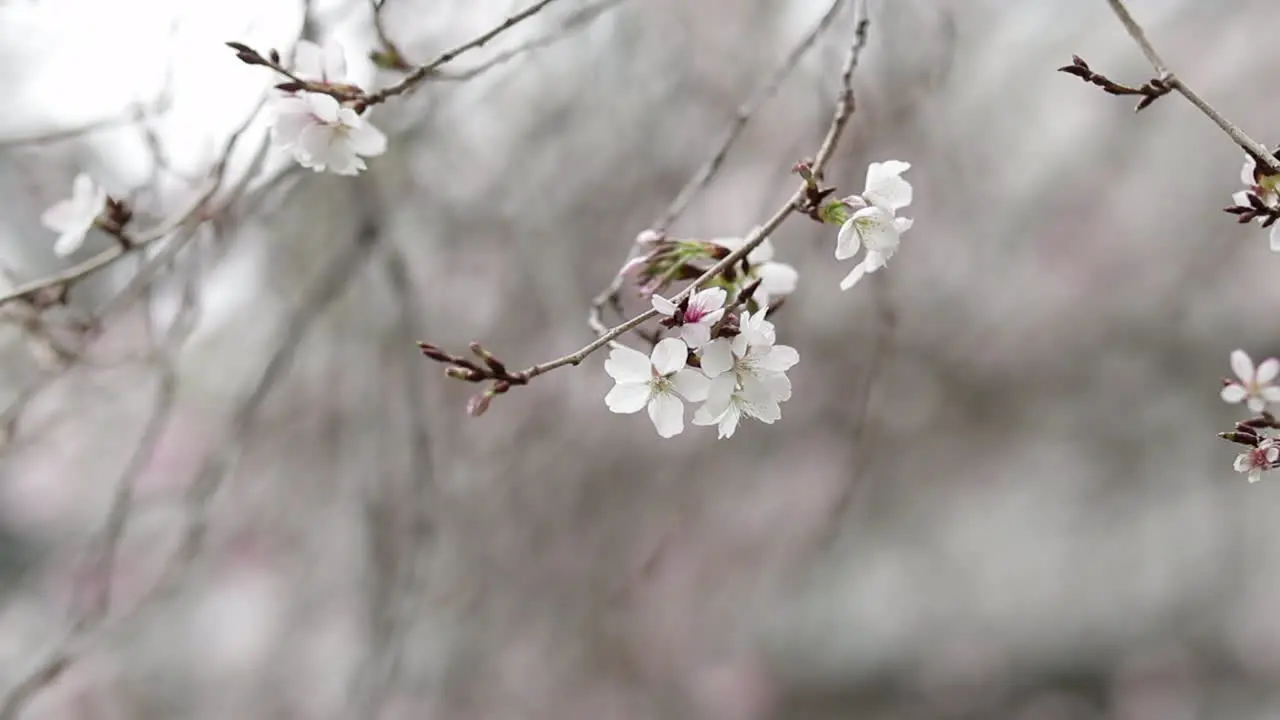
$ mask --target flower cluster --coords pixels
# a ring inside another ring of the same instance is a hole
[[[684,402],[701,402],[691,421],[698,426],[717,425],[719,438],[732,437],[744,415],[770,424],[781,418],[780,404],[791,397],[791,384],[785,373],[800,360],[796,349],[776,343],[775,325],[765,318],[767,310],[746,310],[747,298],[742,297],[726,308],[727,291],[719,286],[698,291],[678,304],[655,294],[652,299],[653,308],[664,317],[663,324],[679,334],[659,340],[649,355],[623,345],[613,347],[604,368],[616,383],[604,400],[614,413],[634,413],[646,408],[658,434],[666,439],[682,433],[685,425]]]
[[[1226,208],[1225,211],[1236,216],[1241,223],[1256,221],[1264,228],[1269,228],[1270,249],[1274,252],[1280,252],[1280,215],[1280,175],[1268,175],[1253,158],[1247,156],[1241,170],[1241,181],[1246,188],[1231,195],[1235,206]]]
[[[1280,373],[1280,360],[1269,358],[1255,366],[1251,358],[1242,350],[1234,350],[1231,355],[1231,367],[1237,379],[1223,379],[1222,400],[1232,404],[1243,402],[1256,417],[1237,423],[1234,431],[1220,434],[1225,439],[1248,447],[1247,451],[1238,455],[1234,462],[1234,470],[1248,476],[1250,482],[1257,482],[1263,473],[1276,468],[1280,455],[1280,441],[1266,434],[1267,429],[1280,429],[1280,423],[1267,409],[1268,405],[1280,403],[1280,387],[1275,383]]]

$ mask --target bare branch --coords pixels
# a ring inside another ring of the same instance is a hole
[[[1272,174],[1280,174],[1280,162],[1263,146],[1254,140],[1195,92],[1173,73],[1147,37],[1145,32],[1132,16],[1122,0],[1107,0],[1111,9],[1157,73],[1160,82],[1178,91],[1229,136],[1232,140]]]
[[[357,112],[361,112],[367,107],[382,103],[393,97],[403,94],[411,90],[433,74],[438,69],[466,52],[481,47],[516,25],[537,14],[557,0],[540,0],[523,10],[512,15],[495,27],[483,34],[463,44],[445,52],[430,62],[415,69],[398,83],[363,97],[355,105]]]
[[[683,214],[695,197],[709,186],[751,118],[774,96],[801,60],[830,26],[846,0],[834,0],[815,26],[796,44],[783,61],[737,110],[734,118],[726,128],[712,153],[689,179],[670,204],[649,226],[664,231]],[[600,336],[609,332],[603,321],[603,310],[607,304],[619,309],[618,298],[624,279],[621,275],[616,275],[608,286],[591,301],[588,316],[588,326]]]
[[[470,80],[491,69],[529,52],[549,46],[556,43],[600,17],[608,10],[620,4],[626,0],[603,0],[574,12],[564,20],[555,32],[536,37],[508,50],[503,51],[488,60],[475,66],[457,71],[440,70],[432,77],[432,81],[451,82],[458,82]]]

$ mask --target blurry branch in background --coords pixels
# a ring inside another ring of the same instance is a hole
[[[841,88],[829,127],[813,161],[796,164],[795,171],[803,177],[803,183],[782,206],[744,238],[742,246],[729,253],[669,300],[677,306],[745,258],[795,212],[817,217],[819,204],[836,189],[822,185],[823,170],[833,155],[855,106],[852,79],[867,41],[869,22],[866,0],[859,0],[854,36],[841,71]],[[548,372],[566,366],[576,366],[592,353],[610,344],[619,337],[659,315],[658,310],[650,309],[608,330],[582,348],[561,357],[514,372],[478,342],[472,342],[470,349],[480,362],[454,355],[426,342],[418,344],[425,357],[447,366],[446,375],[468,382],[491,382],[490,387],[469,401],[467,411],[475,417],[485,412],[493,398]]]
[[[110,611],[111,591],[118,548],[126,533],[132,507],[135,484],[150,462],[167,426],[176,402],[178,378],[177,355],[194,327],[199,314],[199,266],[193,263],[184,282],[179,307],[163,337],[151,349],[157,368],[157,384],[151,412],[136,446],[117,481],[106,518],[98,537],[88,548],[85,577],[89,592],[66,634],[34,669],[4,695],[0,705],[0,720],[15,720],[22,709],[37,693],[55,681],[73,664],[80,651],[80,647],[105,621]]]
[[[1145,32],[1129,12],[1123,0],[1106,0],[1129,35],[1138,46],[1158,75],[1140,87],[1136,88],[1118,83],[1092,70],[1084,60],[1077,56],[1073,56],[1073,64],[1062,67],[1058,71],[1073,75],[1100,87],[1112,95],[1141,95],[1142,99],[1135,110],[1141,110],[1172,90],[1176,90],[1219,127],[1260,166],[1266,168],[1269,174],[1280,174],[1280,161],[1268,150],[1249,136],[1237,125],[1229,120],[1188,86],[1172,72],[1147,37]]]
[[[370,106],[382,103],[391,98],[408,92],[433,75],[438,69],[466,52],[481,47],[516,25],[536,15],[557,0],[540,0],[527,8],[508,17],[504,21],[487,32],[463,44],[443,53],[430,62],[413,69],[400,82],[378,91],[366,95],[353,106],[358,113]],[[386,0],[382,0],[375,7],[375,16],[379,14]]]
[[[120,241],[91,258],[51,275],[28,282],[0,296],[0,306],[18,300],[28,299],[50,289],[56,289],[60,292],[76,282],[110,265],[125,256],[143,249],[150,244],[168,237],[173,232],[186,225],[203,223],[213,214],[210,204],[223,185],[231,156],[236,146],[262,108],[262,100],[253,111],[229,137],[224,146],[217,162],[211,170],[207,188],[193,201],[152,229],[138,233],[131,233],[122,228],[104,228]]]
[[[796,45],[767,79],[757,87],[749,98],[738,107],[734,118],[726,128],[712,153],[688,180],[670,204],[649,226],[664,232],[683,214],[695,197],[708,187],[722,166],[730,151],[755,113],[775,95],[800,61],[830,27],[847,0],[834,0],[815,26]],[[608,286],[591,301],[587,321],[590,328],[599,336],[610,332],[603,319],[604,308],[609,305],[619,317],[623,314],[619,295],[625,277],[619,272]],[[627,259],[634,254],[634,249]]]
[[[378,236],[364,227],[352,243],[330,260],[318,279],[304,293],[289,316],[277,344],[253,388],[235,406],[224,443],[209,453],[185,495],[186,521],[177,548],[164,564],[157,581],[146,596],[112,624],[121,627],[177,590],[202,549],[208,526],[209,503],[233,469],[249,438],[257,416],[269,394],[290,367],[299,347],[314,323],[349,284],[376,245]],[[103,626],[105,611],[82,614],[64,640],[0,700],[0,720],[15,720],[24,705],[42,689],[58,678],[99,637],[110,629]]]
[[[624,2],[624,0],[603,0],[576,10],[563,20],[556,31],[535,37],[512,48],[501,52],[484,62],[472,67],[455,71],[439,70],[432,79],[437,81],[458,82],[472,79],[485,72],[528,52],[546,47],[563,39],[572,33],[583,28],[612,8]]]
[[[220,199],[219,207],[213,207],[213,202],[224,185],[231,156],[254,120],[258,117],[265,101],[264,97],[227,139],[210,174],[208,188],[191,203],[153,230],[136,236],[125,234],[126,239],[114,244],[88,260],[52,275],[23,284],[0,298],[0,306],[16,302],[29,303],[37,312],[50,305],[65,302],[67,294],[75,283],[133,253],[143,253],[152,242],[169,238],[157,254],[147,260],[121,291],[96,311],[90,322],[95,329],[108,317],[137,299],[155,278],[159,270],[169,264],[197,235],[201,225],[216,218],[236,201],[247,188],[249,179],[257,172],[268,146],[265,141],[260,143],[258,153],[238,183]],[[18,392],[16,397],[0,415],[0,439],[6,440],[14,437],[24,407],[61,374],[57,371],[44,374]]]
[[[149,104],[140,104],[129,110],[113,116],[82,124],[78,126],[40,133],[10,137],[0,137],[0,149],[6,149],[15,147],[50,144],[74,139],[97,132],[132,125],[164,112],[168,109],[170,98],[167,93],[162,93],[158,99]]]

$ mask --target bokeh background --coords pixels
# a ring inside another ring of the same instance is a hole
[[[533,41],[537,46],[468,79],[439,79],[371,114],[392,143],[360,179],[313,175],[264,147],[265,117],[253,121],[230,153],[214,219],[154,245],[175,248],[153,274],[131,257],[73,287],[66,306],[5,308],[0,363],[6,437],[0,474],[0,688],[22,679],[104,585],[113,591],[111,617],[21,718],[331,718],[1237,720],[1280,716],[1280,490],[1247,483],[1230,469],[1235,450],[1213,436],[1242,414],[1217,398],[1231,349],[1276,354],[1280,264],[1261,232],[1220,212],[1237,186],[1241,152],[1178,96],[1143,111],[1054,71],[1076,52],[1113,78],[1138,84],[1151,73],[1103,1],[871,0],[870,41],[856,76],[857,110],[827,179],[855,193],[871,160],[909,160],[915,224],[888,270],[841,294],[832,229],[794,218],[773,236],[780,258],[800,268],[800,288],[777,315],[780,340],[800,349],[794,395],[776,426],[748,423],[728,442],[703,427],[661,442],[643,417],[607,413],[601,355],[512,392],[475,420],[463,411],[473,387],[447,379],[413,347],[420,338],[458,351],[478,339],[516,366],[547,360],[587,342],[586,305],[713,147],[736,110],[830,5],[826,0],[561,0],[535,19],[447,67],[460,72]],[[0,259],[11,287],[110,247],[100,236],[69,261],[55,258],[39,216],[85,170],[137,207],[139,227],[150,227],[191,201],[272,78],[236,62],[223,40],[288,50],[300,36],[344,42],[354,81],[368,87],[395,80],[361,59],[378,41],[364,0],[291,1],[6,0],[1,4]],[[827,124],[854,18],[847,6],[771,102],[755,115],[716,180],[671,230],[690,238],[745,234],[793,191],[792,163],[813,153]],[[1274,142],[1280,7],[1270,0],[1133,0],[1130,7],[1178,73],[1261,142]],[[386,0],[385,30],[418,62],[485,31],[523,4],[499,0]],[[194,478],[210,489],[205,543],[176,588],[131,615],[182,536]],[[122,477],[134,487],[129,523],[110,576],[87,560]],[[258,385],[268,394],[251,423],[235,414]]]

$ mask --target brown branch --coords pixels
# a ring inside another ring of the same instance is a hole
[[[754,90],[749,98],[738,107],[735,116],[723,132],[714,150],[680,190],[667,208],[649,226],[658,230],[665,230],[683,214],[696,196],[707,188],[722,166],[730,151],[755,113],[775,95],[801,60],[830,26],[846,0],[834,0],[816,25],[792,49],[770,76]],[[598,336],[609,332],[603,321],[603,312],[606,305],[612,306],[620,315],[619,293],[625,280],[621,274],[614,277],[610,284],[591,301],[587,319],[588,325]]]
[[[481,396],[483,403],[494,394],[506,392],[510,385],[523,384],[536,377],[562,367],[578,365],[587,357],[624,334],[658,315],[656,310],[650,309],[610,329],[580,349],[550,361],[534,365],[516,372],[510,372],[492,367],[479,373],[462,372],[453,376],[474,382],[495,379],[495,387]],[[865,0],[859,0],[856,30],[841,72],[841,88],[831,122],[813,163],[807,166],[813,178],[821,178],[823,170],[833,155],[854,108],[852,77],[866,43],[869,24]],[[670,299],[678,304],[745,257],[758,246],[794,212],[804,208],[818,188],[807,180],[772,216],[748,234],[740,248],[728,254]],[[448,364],[447,355],[430,345],[420,344],[427,356]],[[488,353],[477,345],[473,345],[473,350],[483,357]]]
[[[600,17],[608,10],[620,4],[626,0],[604,0],[575,11],[563,21],[557,31],[533,38],[517,46],[499,53],[493,57],[475,66],[457,71],[439,70],[432,77],[432,81],[449,82],[458,82],[470,80],[487,71],[529,52],[549,46],[566,38],[571,33],[586,26],[591,22]]]
[[[485,33],[463,44],[445,52],[427,64],[418,67],[404,77],[400,82],[378,91],[366,95],[355,103],[354,107],[358,113],[371,106],[385,102],[389,99],[408,92],[432,75],[441,67],[468,51],[481,47],[516,25],[537,14],[556,0],[539,0],[527,8],[508,17],[501,23]]]
[[[1219,127],[1240,147],[1271,174],[1280,174],[1280,162],[1267,149],[1247,135],[1241,128],[1229,120],[1175,75],[1148,39],[1144,30],[1131,15],[1123,0],[1107,0],[1109,5],[1131,38],[1137,45],[1158,75],[1157,81],[1176,90]]]

